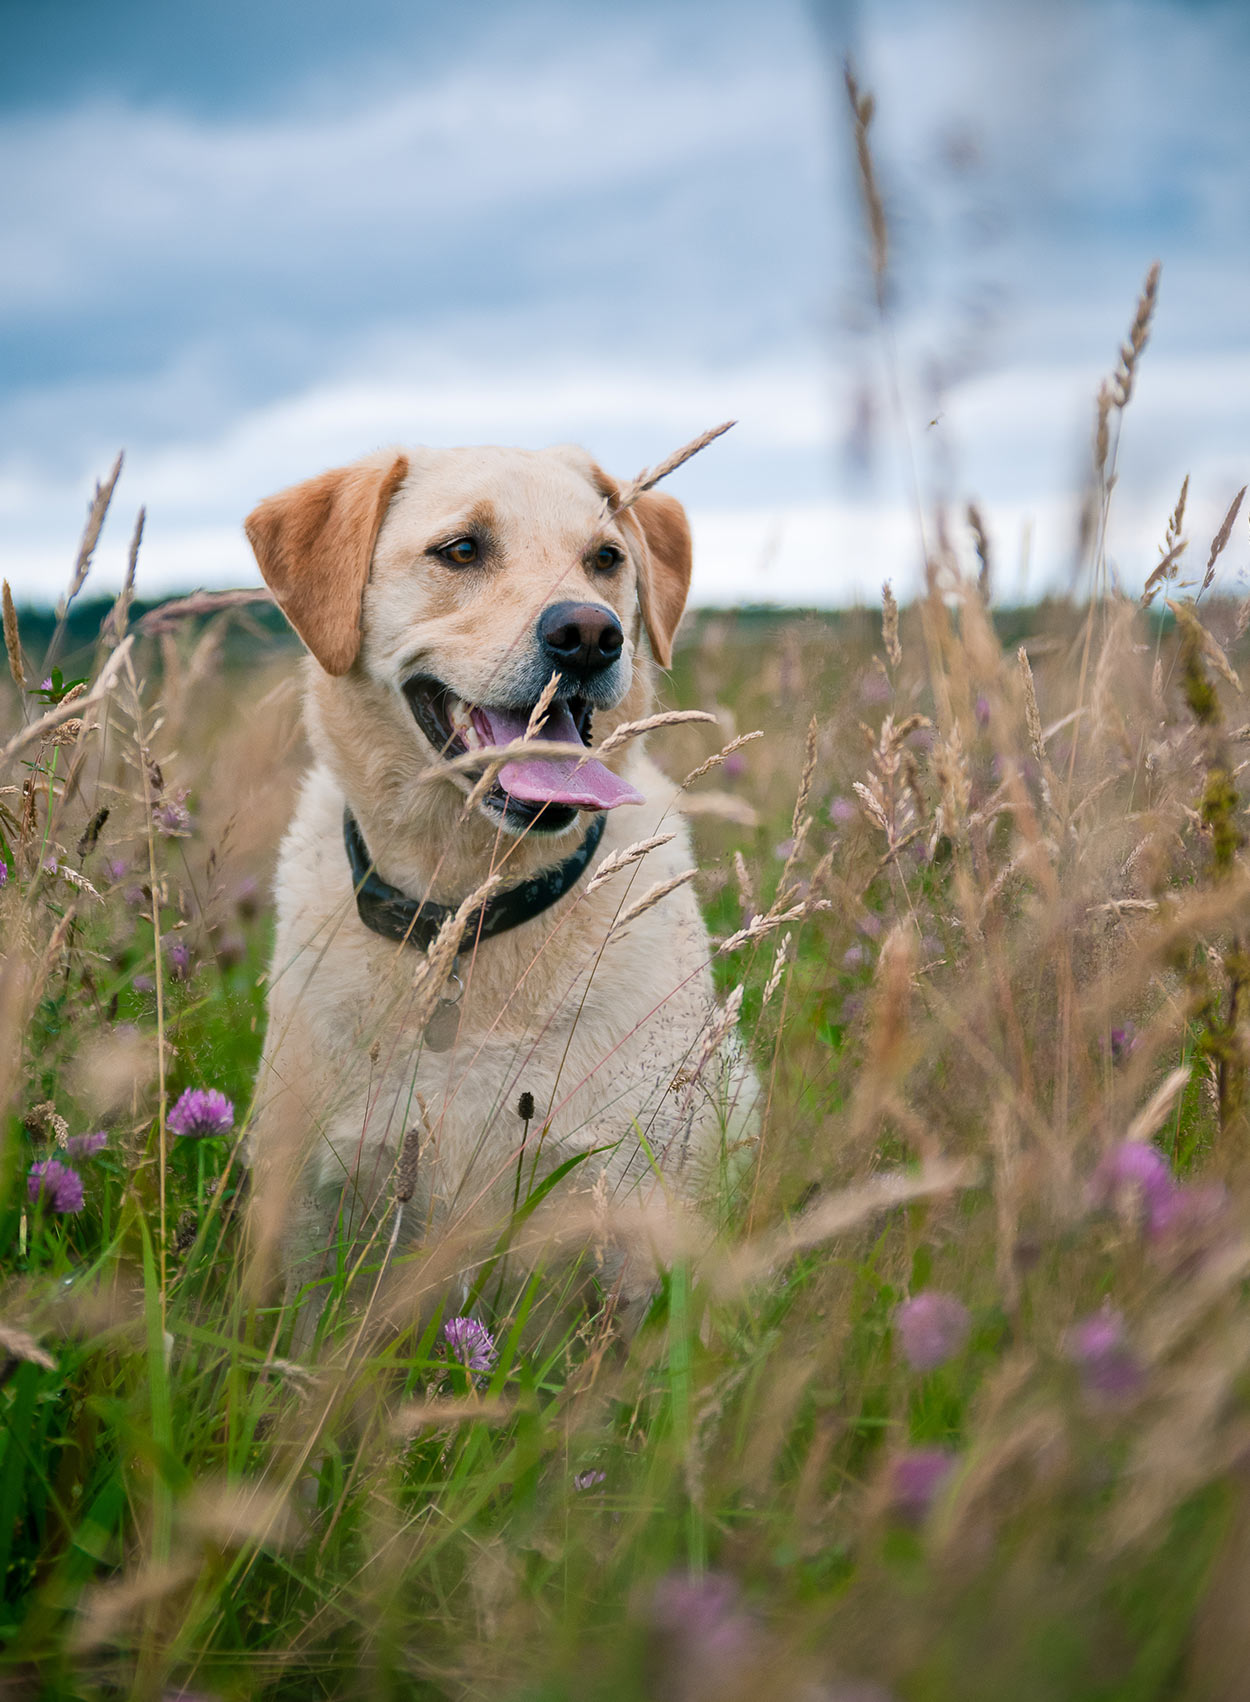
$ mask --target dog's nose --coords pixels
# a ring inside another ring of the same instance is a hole
[[[623,632],[617,617],[606,607],[589,603],[563,602],[544,609],[537,623],[537,639],[546,659],[563,673],[586,678],[605,669],[615,662],[623,647]]]

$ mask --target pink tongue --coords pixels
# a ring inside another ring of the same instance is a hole
[[[573,748],[569,758],[519,760],[507,764],[500,771],[499,780],[505,791],[518,800],[536,803],[558,803],[581,808],[608,810],[625,803],[640,804],[645,801],[640,793],[593,758],[579,763],[586,751],[567,704],[553,705],[537,737],[546,741],[568,742]],[[478,708],[472,713],[479,732],[486,735],[492,745],[501,746],[525,735],[528,717],[520,712]]]

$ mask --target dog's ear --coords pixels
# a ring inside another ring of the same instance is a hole
[[[692,540],[686,513],[681,503],[667,494],[651,491],[638,496],[627,511],[636,521],[646,543],[639,579],[639,600],[652,651],[661,668],[671,666],[673,640],[686,603],[692,575]]]
[[[641,535],[643,546],[638,585],[640,607],[653,655],[663,668],[671,665],[673,639],[685,607],[692,575],[692,544],[688,521],[682,504],[666,494],[652,491],[635,498],[620,519]],[[583,474],[612,507],[620,500],[621,487],[583,448],[562,444],[550,451]]]
[[[344,675],[354,664],[361,640],[361,607],[377,537],[392,497],[409,470],[407,456],[397,454],[389,464],[357,465],[330,471],[291,487],[259,503],[243,524],[264,578],[290,624],[328,674]]]

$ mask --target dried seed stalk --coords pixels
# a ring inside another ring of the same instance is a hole
[[[702,433],[653,467],[642,472],[622,490],[616,500],[608,505],[608,517],[614,517],[631,507],[639,497],[734,426],[736,420],[728,420]]]
[[[638,861],[652,850],[670,842],[676,835],[672,833],[665,833],[632,844],[607,856],[600,862],[585,889],[587,897],[623,869]]]
[[[874,113],[874,101],[871,94],[861,94],[849,60],[844,67],[844,79],[853,114],[855,142],[861,189],[868,221],[872,253],[872,267],[878,307],[885,308],[885,284],[888,262],[888,232],[883,204],[877,183],[868,134]]]
[[[687,775],[681,784],[680,790],[685,790],[695,781],[723,763],[727,757],[749,743],[764,736],[762,730],[754,730],[734,738],[719,751],[699,765]]]
[[[1227,545],[1236,519],[1246,492],[1247,486],[1243,485],[1234,498],[1219,529],[1212,541],[1209,557],[1202,585],[1204,591],[1209,587],[1214,577],[1216,561]]]
[[[634,738],[665,726],[692,723],[715,723],[716,717],[707,711],[687,710],[663,712],[631,722],[624,723],[610,734],[605,740],[582,758],[583,762],[592,758],[601,759]]]
[[[9,583],[6,579],[3,583],[3,626],[5,646],[11,675],[19,691],[24,691],[26,686],[17,616]]]
[[[536,737],[546,720],[551,704],[560,685],[562,676],[558,669],[553,673],[536,702],[528,720],[524,736],[525,740]]]
[[[883,644],[891,667],[897,669],[901,662],[902,656],[899,634],[899,609],[892,590],[891,582],[887,579],[882,586],[882,602],[883,606],[882,627]]]
[[[690,869],[654,885],[618,917],[611,931],[612,938],[619,935],[626,925],[657,904],[671,893],[694,879],[696,870]]]

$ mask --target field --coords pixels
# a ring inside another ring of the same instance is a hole
[[[391,1260],[384,1237],[336,1275],[315,1351],[301,1355],[257,1248],[242,1150],[263,1030],[274,858],[303,763],[296,647],[266,610],[218,606],[169,616],[84,602],[91,524],[62,622],[7,611],[0,824],[0,1274],[0,1560],[4,1696],[62,1698],[491,1698],[493,1702],[1054,1702],[1243,1697],[1250,1654],[1243,1576],[1250,1559],[1250,1282],[1243,753],[1241,683],[1250,610],[1219,593],[1241,498],[1214,540],[1188,540],[1182,490],[1143,599],[1112,586],[1104,552],[1121,422],[1154,307],[1153,273],[1096,412],[1078,599],[1020,612],[993,607],[993,547],[975,510],[933,528],[924,598],[841,616],[699,613],[688,620],[664,694],[671,706],[714,710],[718,725],[662,728],[651,750],[685,786],[717,976],[766,1088],[762,1131],[706,1201],[712,1242],[685,1233],[677,1205],[642,1226],[666,1250],[646,1324],[625,1343],[585,1279],[605,1238],[643,1233],[571,1171],[525,1188],[491,1244]],[[576,1248],[552,1227],[572,1204],[599,1214]],[[414,1303],[400,1320],[380,1304],[403,1263]],[[869,215],[874,213],[866,115],[857,107]]]

